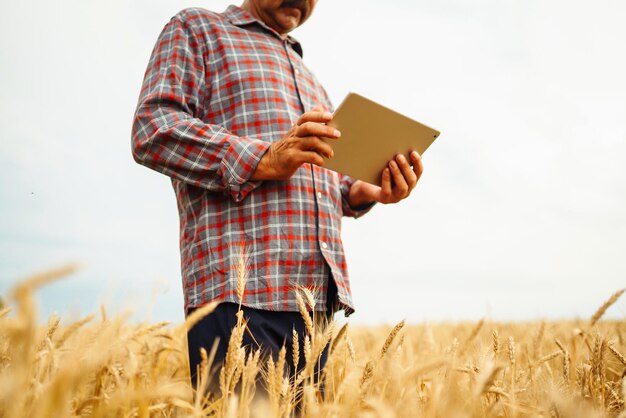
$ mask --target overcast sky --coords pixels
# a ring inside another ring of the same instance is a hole
[[[338,104],[349,91],[358,92],[443,132],[424,156],[425,172],[412,196],[397,206],[377,206],[365,218],[344,221],[343,236],[357,311],[352,317],[356,323],[438,320],[510,320],[587,317],[611,294],[626,284],[626,25],[626,5],[623,1],[521,0],[388,0],[321,0],[312,18],[292,34],[302,42],[305,60]],[[229,1],[45,1],[5,2],[0,20],[0,295],[27,275],[76,260],[84,263],[81,272],[40,291],[42,317],[56,311],[64,315],[85,315],[104,303],[112,310],[132,307],[142,319],[179,321],[183,318],[178,245],[178,214],[169,178],[134,163],[129,149],[132,118],[149,55],[159,33],[170,17],[184,7],[197,6],[222,11]],[[625,318],[626,298],[612,307],[607,316]]]

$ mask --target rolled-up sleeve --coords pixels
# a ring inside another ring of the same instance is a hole
[[[374,206],[376,202],[372,202],[358,207],[354,207],[350,206],[349,201],[349,195],[350,189],[356,180],[354,178],[344,175],[340,175],[340,188],[342,199],[342,205],[343,215],[349,217],[358,218],[369,212]]]
[[[270,146],[270,142],[234,135],[223,127],[202,121],[206,111],[203,107],[208,101],[211,93],[206,81],[209,76],[205,64],[205,49],[191,29],[187,27],[178,14],[165,26],[153,50],[145,75],[132,127],[132,154],[137,162],[177,180],[199,187],[229,195],[236,201],[241,201],[262,182],[249,180],[262,157]]]

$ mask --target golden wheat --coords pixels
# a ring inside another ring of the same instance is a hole
[[[108,316],[103,306],[99,321],[92,315],[70,323],[52,315],[47,324],[37,325],[33,293],[37,287],[74,270],[73,265],[27,280],[14,289],[0,315],[0,416],[9,418],[26,417],[285,417],[289,416],[464,417],[625,417],[626,363],[622,354],[626,351],[622,337],[626,322],[599,320],[622,293],[617,291],[588,321],[577,320],[552,322],[494,323],[483,319],[477,323],[404,324],[404,320],[393,327],[342,327],[336,333],[334,321],[322,327],[311,319],[312,297],[305,290],[297,299],[308,330],[303,343],[291,346],[296,366],[302,351],[306,362],[297,376],[286,376],[286,346],[273,358],[264,359],[258,350],[246,350],[241,346],[244,333],[248,331],[243,315],[238,314],[224,363],[218,372],[219,391],[206,394],[215,350],[203,351],[196,392],[190,387],[185,331],[215,308],[214,304],[195,310],[182,325],[173,326],[166,323],[136,325],[128,322],[124,316]],[[326,367],[319,382],[314,379],[313,366],[326,346],[331,346]],[[246,285],[238,278],[238,292],[243,299]]]

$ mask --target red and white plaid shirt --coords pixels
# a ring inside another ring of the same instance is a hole
[[[342,215],[357,217],[369,210],[356,210],[347,205],[348,192],[354,180],[318,166],[305,164],[287,181],[250,181],[251,176],[271,142],[279,140],[304,112],[320,105],[331,111],[332,106],[324,89],[302,61],[300,45],[291,36],[284,40],[273,30],[237,6],[230,7],[222,14],[198,8],[183,10],[171,19],[161,33],[150,58],[133,123],[132,144],[135,161],[171,177],[176,194],[180,218],[180,243],[185,309],[197,307],[214,300],[237,302],[237,270],[243,250],[248,266],[243,304],[250,307],[276,311],[298,311],[294,292],[299,286],[315,290],[316,310],[325,311],[327,285],[330,273],[336,282],[340,307],[348,314],[354,311],[340,233]]]

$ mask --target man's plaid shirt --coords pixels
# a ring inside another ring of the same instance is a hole
[[[150,58],[133,123],[132,146],[135,160],[170,177],[176,194],[180,218],[180,243],[185,309],[197,307],[214,300],[237,302],[237,279],[241,256],[245,254],[247,269],[243,304],[250,307],[278,311],[297,311],[295,291],[299,286],[315,290],[316,310],[325,311],[327,284],[331,272],[337,286],[339,304],[348,314],[354,310],[340,233],[342,215],[357,217],[368,210],[353,210],[347,203],[348,192],[354,180],[318,166],[305,164],[287,181],[250,181],[251,176],[271,142],[279,140],[304,112],[320,105],[331,111],[331,104],[322,86],[302,62],[300,45],[291,36],[284,40],[273,30],[237,6],[231,6],[222,14],[202,9],[186,9],[174,16],[162,31]]]

